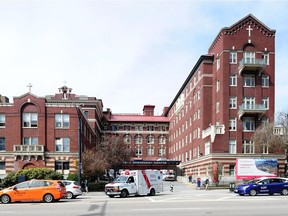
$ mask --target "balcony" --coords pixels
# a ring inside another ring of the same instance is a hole
[[[13,148],[13,152],[15,157],[20,156],[36,156],[34,157],[40,156],[44,157],[44,145],[14,145]]]
[[[243,104],[239,106],[238,115],[239,119],[243,118],[242,117],[242,116],[251,114],[254,115],[258,115],[258,119],[259,119],[264,115],[267,110],[268,109],[263,106],[265,105],[259,104],[250,105],[246,104]]]
[[[238,71],[239,71],[239,75],[241,75],[245,72],[244,71],[247,73],[251,73],[255,74],[256,73],[257,75],[261,75],[263,71],[266,66],[266,64],[264,60],[262,59],[244,59],[244,58],[239,62]]]
[[[211,142],[214,142],[216,134],[217,135],[226,133],[225,132],[225,125],[212,125],[206,129],[202,132],[202,139],[209,136],[211,137]]]

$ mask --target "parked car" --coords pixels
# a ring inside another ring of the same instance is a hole
[[[43,201],[49,203],[55,201],[59,201],[61,198],[65,198],[67,194],[66,195],[66,190],[64,185],[61,181],[57,180],[28,180],[30,181],[25,181],[8,188],[2,189],[0,192],[0,201],[1,203],[6,204],[10,202],[14,202],[37,201]]]
[[[62,180],[62,182],[65,186],[66,188],[67,194],[66,198],[69,199],[74,199],[78,196],[82,195],[82,192],[80,184],[78,182],[69,180]]]
[[[288,180],[287,178],[275,177],[268,177],[266,178],[254,179],[244,184],[238,185],[234,190],[234,192],[240,195],[247,195],[254,196],[258,194],[267,194],[271,195],[275,194],[275,193],[284,195],[288,195]]]

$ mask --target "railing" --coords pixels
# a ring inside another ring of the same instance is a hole
[[[286,128],[281,126],[275,126],[273,130],[273,134],[276,135],[278,135],[282,136],[288,134],[286,132]]]
[[[44,146],[42,145],[14,145],[13,148],[14,153],[20,154],[23,153],[44,153]]]
[[[243,58],[239,63],[238,69],[239,71],[240,76],[243,70],[250,70],[255,71],[255,70],[260,73],[262,73],[262,72],[266,66],[267,65],[263,59],[257,59],[253,58],[251,59]]]
[[[239,106],[239,111],[265,111],[268,109],[262,104],[248,104],[244,103]]]

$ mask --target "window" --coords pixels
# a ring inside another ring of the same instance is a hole
[[[255,76],[253,75],[246,75],[242,78],[244,79],[243,86],[246,87],[255,87]]]
[[[58,128],[69,128],[70,125],[69,114],[55,114],[55,127]]]
[[[230,61],[229,59],[230,64],[236,64],[237,62],[237,52],[235,51],[230,51]]]
[[[229,82],[230,86],[237,86],[237,79],[236,75],[230,75],[230,77]]]
[[[216,112],[217,114],[220,110],[220,102],[216,102]]]
[[[135,144],[142,144],[142,136],[141,135],[137,135],[135,138]]]
[[[57,171],[62,170],[69,170],[69,162],[63,161],[55,161],[55,170],[59,170]]]
[[[143,131],[143,126],[137,126],[136,124],[135,129],[135,131]]]
[[[268,154],[269,152],[269,145],[266,143],[265,142],[262,146],[262,153],[264,154]]]
[[[70,139],[68,138],[56,138],[55,141],[56,152],[69,152],[70,150]]]
[[[216,70],[219,70],[220,66],[220,61],[219,57],[216,61]]]
[[[38,145],[38,138],[36,137],[24,137],[23,140],[23,144],[26,145]]]
[[[264,64],[269,65],[269,53],[264,53],[263,56]]]
[[[269,109],[269,98],[267,97],[263,97],[262,100],[262,105],[264,109]]]
[[[229,174],[230,176],[234,176],[235,174],[235,165],[229,165]]]
[[[216,87],[216,92],[220,91],[220,82],[221,81],[217,80]]]
[[[0,127],[5,127],[5,114],[0,113]]]
[[[209,142],[205,142],[205,155],[209,155],[210,153],[210,142],[208,141]]]
[[[166,155],[165,149],[166,150],[164,146],[161,146],[158,151],[159,151],[158,155],[161,156]]]
[[[237,98],[235,96],[231,96],[229,100],[229,105],[230,109],[236,109],[237,107]]]
[[[244,63],[247,64],[255,63],[255,52],[244,52]]]
[[[88,111],[84,111],[84,114],[87,119],[88,119],[89,115],[89,112]]]
[[[130,125],[124,125],[123,128],[124,131],[130,131],[131,129]]]
[[[154,126],[147,126],[147,131],[154,131]]]
[[[254,131],[255,129],[255,121],[253,117],[244,117],[243,120],[243,131]]]
[[[23,113],[23,127],[37,127],[38,125],[38,117],[37,113]]]
[[[163,135],[159,137],[159,144],[166,144],[166,137]]]
[[[236,140],[229,140],[229,153],[232,154],[236,154]]]
[[[244,109],[249,109],[247,110],[251,109],[254,109],[255,107],[255,98],[253,97],[244,97],[243,100],[244,105]]]
[[[129,135],[125,135],[123,139],[125,145],[126,144],[130,144],[131,142],[131,136]]]
[[[138,156],[138,155],[142,155],[142,150],[141,146],[137,146],[135,151],[135,155]]]
[[[236,118],[230,118],[229,121],[229,131],[236,131]]]
[[[154,139],[153,135],[149,135],[147,138],[147,144],[154,144]]]
[[[250,140],[244,140],[243,142],[243,146],[242,153],[249,154],[254,154],[254,143]]]
[[[153,156],[154,154],[154,148],[152,147],[148,147],[147,150],[147,156]]]
[[[6,170],[6,168],[5,161],[0,161],[0,170]]]
[[[262,87],[269,87],[269,76],[267,75],[262,75]]]
[[[5,151],[6,149],[6,145],[5,138],[4,137],[0,137],[0,151]]]

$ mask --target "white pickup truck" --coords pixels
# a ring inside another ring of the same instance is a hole
[[[129,195],[149,195],[153,196],[157,193],[163,192],[163,184],[162,175],[160,171],[156,170],[128,170],[121,172],[121,175],[116,178],[113,182],[105,185],[105,193],[111,198],[118,195],[121,197],[126,197]]]

